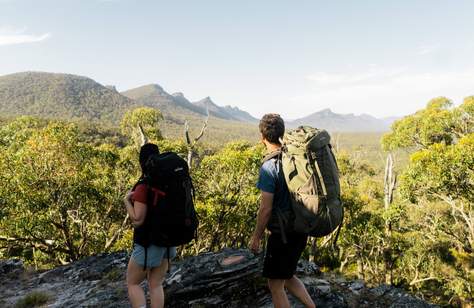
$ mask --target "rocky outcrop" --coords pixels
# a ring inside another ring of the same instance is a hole
[[[0,261],[0,307],[10,307],[23,300],[31,294],[43,294],[47,300],[46,307],[129,307],[125,281],[125,273],[128,257],[126,252],[103,254],[87,258],[71,264],[42,272],[36,272],[25,269],[19,260]],[[265,281],[260,275],[262,263],[261,256],[255,256],[247,250],[235,250],[227,249],[217,253],[207,253],[185,259],[173,264],[165,283],[167,307],[272,307],[271,300]],[[298,275],[306,285],[311,295],[319,307],[433,307],[433,306],[399,289],[384,285],[374,288],[369,288],[361,281],[348,281],[343,278],[321,273],[317,266],[307,261],[301,261],[298,266]],[[292,297],[292,307],[301,307]],[[238,262],[228,262],[240,255]]]

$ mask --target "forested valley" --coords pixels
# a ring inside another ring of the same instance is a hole
[[[0,250],[0,259],[20,258],[30,266],[40,269],[67,263],[98,253],[131,249],[132,229],[122,202],[123,197],[139,178],[138,152],[140,142],[137,128],[140,123],[152,142],[156,142],[162,151],[174,151],[186,157],[192,156],[192,175],[196,191],[196,203],[200,219],[199,240],[179,250],[179,257],[220,250],[224,247],[246,247],[254,227],[259,201],[259,192],[255,186],[264,148],[256,142],[237,140],[225,143],[196,140],[201,127],[192,127],[189,144],[184,138],[167,137],[161,128],[164,120],[159,109],[148,107],[139,107],[125,113],[118,127],[102,126],[96,123],[63,121],[26,116],[0,120]],[[333,133],[332,138],[340,173],[345,214],[343,225],[336,246],[331,236],[309,242],[304,257],[315,262],[327,272],[335,271],[350,277],[357,277],[373,284],[386,283],[402,287],[427,300],[444,305],[459,305],[472,302],[474,290],[474,97],[467,97],[461,105],[455,107],[448,98],[440,97],[430,101],[424,109],[396,121],[386,135]]]

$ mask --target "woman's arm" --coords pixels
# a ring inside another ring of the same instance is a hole
[[[147,206],[145,203],[140,202],[136,201],[132,203],[132,200],[133,192],[129,192],[124,199],[124,203],[125,205],[133,226],[138,227],[143,224],[146,216]]]

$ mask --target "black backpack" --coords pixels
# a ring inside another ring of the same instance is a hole
[[[158,155],[154,155],[149,158],[145,165],[144,176],[137,184],[146,184],[148,188],[147,205],[147,214],[143,225],[140,227],[142,230],[135,235],[134,241],[146,248],[152,244],[162,247],[172,247],[187,244],[197,237],[198,218],[194,206],[194,190],[188,167],[187,162],[175,153],[171,152],[167,152]],[[146,265],[146,249],[145,251],[145,267]]]

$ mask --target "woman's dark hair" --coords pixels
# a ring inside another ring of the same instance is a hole
[[[160,154],[159,147],[155,144],[149,143],[147,143],[140,148],[139,159],[140,166],[143,174],[145,173],[145,167],[148,160],[151,156]]]
[[[259,125],[259,129],[262,136],[264,138],[271,143],[276,144],[280,144],[279,139],[283,137],[285,131],[285,127],[283,119],[277,114],[265,114],[260,121]]]

